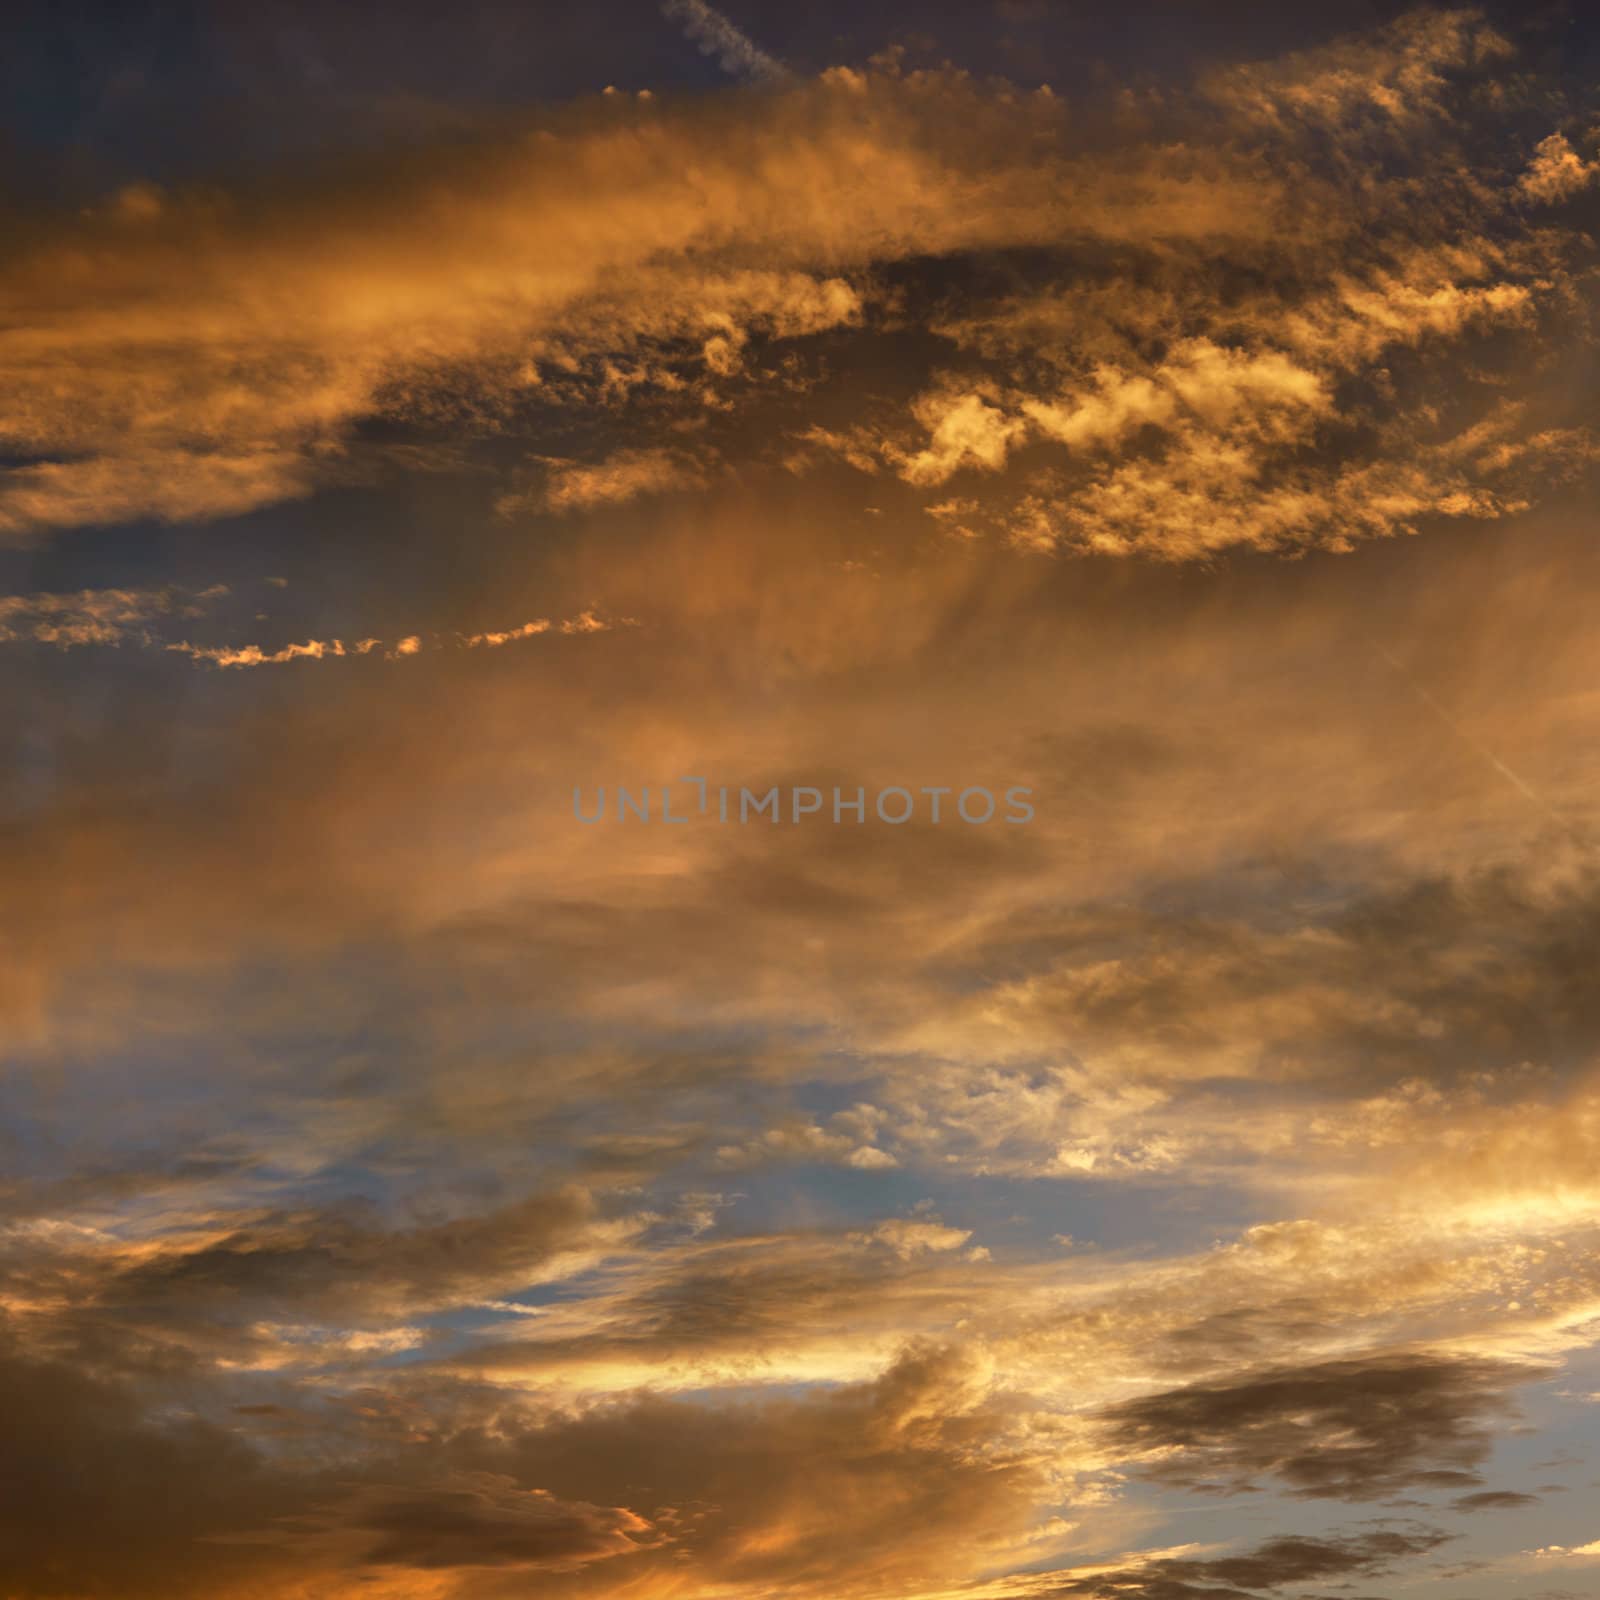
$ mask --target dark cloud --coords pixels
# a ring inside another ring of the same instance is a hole
[[[107,1303],[125,1308],[187,1307],[200,1311],[244,1305],[257,1312],[329,1309],[364,1300],[404,1309],[468,1291],[476,1284],[526,1280],[556,1249],[581,1243],[583,1226],[593,1216],[593,1205],[581,1190],[535,1196],[498,1211],[408,1228],[385,1228],[337,1214],[267,1217],[192,1250],[166,1253],[118,1272],[104,1290]]]
[[[654,1532],[645,1520],[626,1510],[562,1501],[545,1491],[521,1489],[509,1479],[491,1474],[479,1474],[417,1488],[369,1484],[343,1513],[343,1525],[379,1536],[363,1558],[367,1563],[429,1569],[470,1567],[577,1568],[596,1560],[636,1551]]]
[[[1133,1600],[1247,1600],[1251,1593],[1314,1582],[1363,1579],[1386,1573],[1401,1563],[1432,1551],[1452,1537],[1435,1530],[1412,1525],[1331,1538],[1279,1536],[1238,1555],[1206,1560],[1160,1559],[1141,1566],[1096,1573],[1063,1583],[1049,1593],[1101,1600],[1129,1597]]]
[[[1510,1410],[1506,1392],[1516,1383],[1541,1374],[1498,1362],[1403,1354],[1272,1370],[1219,1383],[1197,1385],[1128,1402],[1104,1413],[1112,1438],[1130,1454],[1159,1453],[1139,1469],[1155,1481],[1194,1491],[1232,1495],[1252,1489],[1260,1478],[1275,1478],[1295,1497],[1359,1501],[1383,1498],[1410,1487],[1472,1484],[1491,1447],[1490,1423]]]
[[[1537,1062],[1565,1072],[1585,1064],[1600,1037],[1600,1003],[1588,978],[1586,952],[1600,935],[1600,886],[1587,868],[1544,883],[1517,867],[1503,866],[1349,895],[1328,882],[1317,897],[1314,872],[1305,887],[1324,904],[1321,913],[1286,925],[1277,896],[1223,911],[1211,884],[1167,884],[1152,892],[1147,907],[1084,908],[994,929],[992,953],[1027,956],[1039,1022],[1087,1054],[1103,1040],[1124,1052],[1174,1050],[1221,1077],[1284,1078],[1351,1086],[1419,1076],[1435,1084]],[[1286,862],[1273,877],[1285,888],[1297,874]],[[1079,966],[1093,973],[1093,982],[1074,980]],[[1229,874],[1235,895],[1243,888],[1240,874]]]
[[[1023,1531],[1038,1480],[1031,1466],[1000,1448],[1000,1418],[977,1407],[972,1368],[964,1355],[931,1347],[910,1352],[876,1382],[822,1395],[728,1407],[642,1397],[580,1416],[538,1418],[484,1394],[457,1407],[454,1423],[417,1430],[428,1392],[358,1395],[341,1453],[329,1459],[327,1425],[308,1437],[276,1428],[270,1454],[184,1406],[180,1415],[149,1414],[131,1390],[57,1364],[8,1356],[0,1369],[9,1428],[2,1467],[8,1580],[21,1600],[89,1594],[233,1593],[233,1585],[293,1585],[368,1566],[456,1574],[538,1571],[554,1593],[590,1593],[588,1569],[621,1558],[632,1572],[678,1570],[682,1548],[727,1582],[861,1585],[930,1577],[965,1540],[1001,1544]],[[281,1408],[257,1404],[240,1421],[277,1423]],[[447,1396],[431,1397],[443,1420]]]
[[[226,1541],[270,1527],[274,1519],[303,1510],[316,1490],[318,1474],[288,1475],[272,1469],[237,1436],[192,1414],[153,1418],[134,1394],[63,1364],[31,1360],[8,1348],[0,1357],[0,1405],[6,1417],[4,1449],[0,1451],[0,1533],[8,1590],[25,1600],[111,1594],[142,1600],[180,1593],[215,1594],[263,1563],[259,1552]]]
[[[1486,1510],[1515,1509],[1538,1504],[1541,1497],[1537,1494],[1500,1490],[1480,1492],[1459,1497],[1452,1502],[1453,1509],[1464,1512],[1472,1512]]]

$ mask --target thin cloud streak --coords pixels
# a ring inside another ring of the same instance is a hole
[[[686,35],[706,56],[715,56],[723,69],[733,75],[768,82],[781,81],[789,76],[788,71],[780,62],[762,50],[723,14],[701,0],[664,0],[661,9],[663,16],[681,25]]]

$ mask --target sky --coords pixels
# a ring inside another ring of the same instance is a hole
[[[1600,1596],[1600,549],[1594,531],[1600,32],[1580,5],[853,3],[105,4],[15,7],[0,80],[0,1596],[29,1600],[1577,1600]]]

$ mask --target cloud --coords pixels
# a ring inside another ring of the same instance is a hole
[[[1558,132],[1550,135],[1537,145],[1534,156],[1520,180],[1520,188],[1529,199],[1537,203],[1552,204],[1572,198],[1588,186],[1600,172],[1600,162],[1584,162],[1563,134]]]
[[[993,471],[1004,465],[1009,446],[1021,431],[1020,425],[1009,419],[977,393],[929,396],[917,403],[916,415],[932,435],[927,446],[905,460],[899,471],[908,482],[922,486],[934,486],[945,482],[959,468],[969,465]]]
[[[1556,1545],[1541,1548],[1530,1553],[1541,1559],[1580,1558],[1586,1559],[1600,1557],[1600,1539],[1577,1547],[1567,1547]]]
[[[553,1596],[593,1594],[591,1583],[671,1584],[681,1576],[685,1550],[708,1580],[731,1586],[780,1585],[796,1595],[869,1595],[888,1586],[932,1583],[963,1551],[1023,1548],[1035,1471],[1010,1453],[985,1447],[997,1428],[969,1362],[947,1350],[926,1346],[909,1352],[873,1383],[731,1410],[643,1395],[585,1413],[546,1415],[459,1395],[454,1427],[427,1427],[415,1399],[368,1390],[322,1420],[348,1419],[337,1465],[302,1456],[292,1431],[269,1454],[212,1422],[141,1420],[124,1390],[43,1363],[0,1368],[13,1421],[12,1441],[28,1468],[0,1514],[10,1536],[8,1579],[25,1600],[115,1581],[126,1595],[308,1592],[363,1575],[437,1575],[441,1594],[477,1593],[457,1585],[535,1574]],[[62,1427],[97,1451],[88,1469],[71,1470]],[[59,1545],[57,1531],[93,1514],[98,1538]],[[286,1422],[282,1408],[254,1407],[242,1426],[272,1429]],[[609,1497],[623,1485],[648,1516]],[[842,1505],[834,1489],[844,1479],[854,1491]]]
[[[259,645],[204,647],[185,641],[170,643],[162,648],[185,655],[196,661],[223,667],[241,667],[282,664],[299,659],[316,660],[348,654],[364,655],[381,646],[381,641],[370,639],[357,640],[347,649],[341,639],[292,643],[273,651],[264,651]]]
[[[1073,313],[1047,293],[1035,308],[1012,302],[986,327],[969,312],[953,334],[973,347],[1037,366],[1041,325],[1070,352],[1079,327],[1105,347],[1092,364],[1062,374],[1055,390],[1017,390],[988,414],[985,466],[997,467],[1024,436],[1044,440],[1016,495],[991,498],[978,519],[1027,549],[1149,554],[1180,560],[1240,544],[1270,549],[1315,545],[1347,549],[1353,541],[1415,531],[1427,517],[1495,518],[1525,510],[1540,481],[1556,480],[1593,459],[1595,443],[1582,429],[1529,429],[1518,405],[1505,403],[1451,431],[1440,406],[1384,407],[1385,459],[1353,451],[1360,430],[1374,424],[1372,384],[1392,385],[1389,363],[1405,360],[1423,378],[1430,366],[1462,358],[1449,347],[1486,338],[1497,328],[1522,330],[1535,348],[1539,290],[1522,281],[1513,256],[1485,240],[1432,251],[1408,250],[1394,265],[1340,271],[1288,302],[1275,294],[1231,312],[1230,345],[1192,331],[1210,282],[1185,306],[1170,293],[1147,305],[1134,298]],[[928,481],[945,482],[963,462],[955,446],[912,459]],[[1058,463],[1048,445],[1067,452]]]
[[[1027,1546],[1027,1500],[1039,1482],[1034,1467],[1001,1444],[997,1417],[984,1405],[985,1384],[968,1359],[943,1347],[912,1348],[877,1380],[823,1393],[727,1409],[648,1397],[515,1435],[493,1454],[524,1480],[546,1478],[578,1487],[626,1475],[648,1502],[678,1507],[674,1522],[705,1581],[739,1589],[779,1586],[796,1595],[860,1596],[945,1583],[954,1565],[969,1569],[974,1557],[995,1561]],[[671,1550],[630,1561],[654,1560],[671,1571]]]
[[[535,636],[549,631],[551,627],[549,620],[540,618],[510,629],[462,636],[461,643],[468,648],[496,648],[508,643]],[[568,631],[567,625],[563,625],[563,631]]]
[[[30,641],[65,648],[88,645],[118,645],[126,641],[149,643],[154,628],[168,617],[197,617],[228,592],[226,586],[215,585],[192,594],[168,589],[86,589],[73,594],[38,593],[0,597],[0,642]]]
[[[486,1567],[561,1571],[636,1552],[654,1532],[649,1522],[624,1508],[566,1502],[541,1489],[526,1490],[501,1474],[477,1473],[430,1483],[425,1487],[368,1484],[341,1513],[342,1524],[377,1535],[377,1541],[362,1559],[368,1564],[399,1566],[428,1570]]]
[[[663,450],[624,450],[601,462],[590,465],[569,462],[553,463],[541,499],[544,506],[557,512],[578,511],[624,503],[642,496],[701,486],[707,481],[702,471],[691,459]],[[519,502],[508,500],[501,503],[502,513],[514,510]]]
[[[0,289],[31,312],[0,341],[0,370],[14,399],[3,436],[23,463],[8,469],[0,496],[0,529],[13,533],[140,517],[219,517],[300,494],[337,477],[357,425],[375,416],[416,424],[474,414],[496,422],[587,373],[601,394],[630,386],[629,367],[683,389],[682,364],[728,376],[736,343],[754,333],[785,339],[851,319],[860,301],[839,273],[904,249],[1032,234],[1034,200],[1049,191],[1044,173],[1007,173],[979,216],[948,212],[947,137],[927,122],[940,90],[918,97],[887,86],[876,101],[818,83],[784,89],[750,115],[744,105],[583,109],[505,141],[410,164],[374,187],[318,181],[304,196],[173,197],[154,217],[97,214],[34,230],[30,247],[9,260]],[[996,139],[1018,114],[996,100],[983,105]]]
[[[191,1242],[174,1235],[163,1249],[137,1251],[124,1261],[112,1252],[91,1292],[102,1316],[133,1315],[180,1329],[193,1323],[241,1324],[245,1330],[265,1321],[393,1319],[527,1287],[553,1259],[569,1251],[583,1257],[618,1246],[646,1225],[642,1218],[599,1218],[589,1195],[576,1189],[536,1195],[489,1213],[407,1228],[384,1228],[359,1213],[269,1215],[236,1223],[218,1216]]]
[[[726,71],[757,80],[778,80],[786,76],[786,69],[731,23],[726,16],[700,0],[664,0],[662,11],[664,16],[681,24],[687,36],[697,44],[703,54],[716,57]]]
[[[1506,68],[1508,46],[1470,12],[1433,13],[1273,64],[1215,72],[1145,127],[1093,106],[1080,136],[1055,97],[892,64],[806,81],[783,75],[715,10],[686,0],[671,13],[760,89],[736,101],[582,105],[453,152],[411,156],[374,181],[305,174],[262,193],[168,194],[36,224],[0,274],[0,292],[31,311],[0,340],[0,377],[16,398],[4,433],[16,460],[0,483],[0,527],[19,538],[85,523],[224,517],[426,459],[443,436],[474,470],[505,471],[492,440],[539,440],[547,476],[493,497],[522,513],[609,512],[649,493],[717,490],[806,440],[861,467],[887,465],[934,504],[981,497],[982,515],[961,522],[1031,549],[1142,553],[1187,561],[1229,548],[1340,548],[1444,518],[1513,516],[1587,464],[1595,446],[1577,420],[1517,414],[1540,366],[1584,323],[1571,243],[1522,220],[1519,200],[1571,182],[1575,156],[1546,142],[1529,174],[1506,171],[1491,129],[1520,102],[1479,92]],[[551,435],[591,438],[593,417],[623,410],[635,419],[628,445],[595,455],[551,452]],[[875,340],[905,329],[912,399],[866,377]],[[1468,158],[1453,164],[1434,141],[1402,137],[1419,120],[1461,135]],[[1004,292],[984,286],[979,264],[1001,251],[1016,261]],[[942,258],[973,277],[954,303],[927,264]],[[1378,139],[1392,172],[1359,159]],[[1474,431],[1504,401],[1496,437]]]
[[[1464,1512],[1491,1510],[1518,1509],[1539,1503],[1539,1495],[1503,1490],[1493,1491],[1484,1491],[1459,1497],[1452,1502],[1454,1509]]]
[[[1427,1554],[1448,1540],[1448,1535],[1417,1525],[1325,1538],[1284,1535],[1269,1540],[1244,1553],[1212,1559],[1162,1558],[1134,1567],[1095,1570],[1082,1576],[1049,1583],[1040,1593],[1059,1596],[1080,1595],[1103,1600],[1129,1596],[1129,1600],[1241,1600],[1249,1592],[1270,1591],[1311,1582],[1346,1582],[1385,1574],[1404,1561]]]
[[[1122,1448],[1152,1455],[1141,1471],[1160,1482],[1193,1490],[1235,1494],[1253,1487],[1259,1478],[1274,1476],[1297,1498],[1378,1500],[1409,1488],[1473,1484],[1491,1445],[1485,1423],[1508,1409],[1504,1394],[1511,1385],[1536,1374],[1499,1363],[1405,1354],[1279,1370],[1150,1396],[1110,1408],[1105,1420]]]
[[[1252,121],[1278,127],[1299,125],[1341,131],[1369,119],[1383,129],[1403,130],[1418,122],[1449,117],[1452,83],[1473,69],[1501,62],[1514,53],[1512,45],[1473,8],[1411,11],[1382,28],[1273,61],[1217,70],[1207,79],[1206,90],[1219,101]]]
[[[1600,1302],[1596,820],[1596,553],[1584,517],[1588,203],[1536,210],[1524,181],[1532,139],[1581,115],[1471,17],[1432,17],[1198,83],[1056,97],[898,58],[700,97],[612,98],[252,189],[131,193],[83,218],[28,219],[0,266],[20,526],[207,504],[206,461],[283,460],[249,494],[310,493],[225,538],[133,527],[8,557],[38,588],[2,600],[0,1026],[5,1030],[0,1248],[11,1584],[19,1593],[299,1600],[357,1588],[379,1600],[758,1594],[781,1600],[1132,1595],[1192,1600],[1436,1578],[1443,1534],[1405,1522],[1301,1526],[1307,1502],[1532,1511],[1494,1456],[1515,1387],[1589,1347]],[[1030,826],[911,825],[582,825],[573,787],[684,783],[1032,787]],[[1475,1556],[1517,1523],[1479,1517]]]
[[[292,449],[271,449],[249,454],[225,450],[203,451],[174,442],[166,447],[143,447],[131,440],[132,447],[111,455],[11,466],[0,480],[0,537],[89,524],[117,524],[151,516],[173,522],[237,516],[262,505],[308,496],[315,485],[314,463]],[[26,425],[5,430],[24,450],[34,446],[49,449],[66,442],[67,435],[47,423],[43,428]],[[29,381],[18,374],[19,386]]]
[[[304,1507],[307,1485],[268,1469],[249,1446],[223,1428],[191,1414],[148,1420],[130,1393],[59,1363],[28,1361],[8,1347],[0,1361],[8,1437],[0,1515],[7,1551],[7,1584],[23,1599],[111,1589],[137,1600],[179,1593],[222,1594],[262,1563],[259,1554],[226,1543],[226,1536],[261,1528]],[[93,1540],[75,1536],[91,1520],[96,1530]]]
[[[904,1260],[921,1251],[944,1251],[958,1248],[970,1239],[971,1231],[949,1227],[934,1219],[894,1219],[879,1224],[867,1237],[886,1245]]]
[[[197,662],[229,669],[382,653],[389,661],[417,655],[423,648],[421,636],[405,636],[386,649],[382,639],[311,639],[271,649],[258,645],[200,645],[188,640],[163,641],[161,631],[171,620],[201,618],[229,593],[227,586],[218,584],[193,593],[173,590],[86,590],[69,595],[43,593],[0,597],[0,643],[33,642],[64,648],[129,644],[184,655]],[[511,628],[434,638],[433,648],[496,648],[553,631],[566,635],[585,635],[638,624],[634,618],[608,620],[589,608],[563,620],[537,618]]]

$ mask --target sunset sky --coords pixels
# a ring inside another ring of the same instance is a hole
[[[1583,6],[864,0],[206,4],[38,2],[8,12],[0,95],[0,1600],[1592,1600],[1600,1595],[1600,438],[1600,27]],[[1031,821],[932,819],[922,789],[1030,790]],[[716,789],[781,790],[781,818],[718,819]],[[789,810],[807,789],[867,797],[863,818]],[[652,792],[651,821],[614,815],[617,786]],[[873,813],[886,788],[919,797],[905,824]]]

